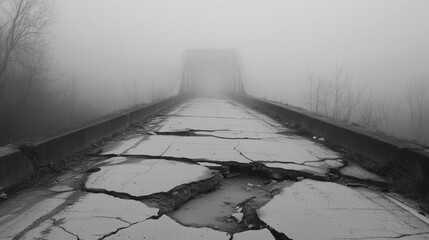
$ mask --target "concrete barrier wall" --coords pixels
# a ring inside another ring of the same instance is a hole
[[[365,130],[361,128],[353,126],[347,123],[341,123],[319,115],[314,114],[302,109],[286,105],[271,102],[257,98],[243,95],[238,95],[233,97],[240,102],[262,111],[274,117],[277,117],[283,120],[303,125],[309,129],[312,133],[330,140],[331,142],[339,144],[345,148],[361,155],[371,160],[384,163],[389,168],[392,173],[401,173],[403,176],[404,168],[409,168],[408,177],[413,178],[414,183],[420,185],[419,188],[426,188],[429,193],[429,152],[420,146],[412,144],[406,141],[397,139]]]
[[[32,165],[24,155],[22,152],[16,149],[12,146],[6,146],[0,148],[0,189],[6,189],[11,186],[13,186],[21,182],[26,179],[33,174],[34,174],[34,170]]]
[[[62,159],[67,156],[82,150],[98,142],[104,138],[110,137],[114,134],[124,130],[133,124],[159,112],[169,106],[181,103],[188,98],[185,96],[177,96],[140,108],[133,109],[100,120],[96,122],[62,134],[25,145],[25,147],[15,146],[4,147],[0,153],[0,188],[7,189],[21,182],[32,175],[37,167],[44,166]]]

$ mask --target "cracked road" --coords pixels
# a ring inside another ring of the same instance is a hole
[[[0,239],[44,239],[48,240],[69,239],[232,239],[414,239],[429,239],[429,220],[421,214],[411,209],[400,195],[383,193],[377,186],[383,186],[387,181],[350,162],[345,154],[329,149],[321,139],[306,137],[267,116],[227,98],[196,98],[188,101],[174,109],[170,109],[139,126],[139,131],[130,131],[104,144],[92,155],[100,158],[92,170],[81,174],[62,176],[52,188],[30,191],[0,204]]]

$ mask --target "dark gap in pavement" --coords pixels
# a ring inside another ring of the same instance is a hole
[[[212,137],[221,139],[238,140],[263,140],[263,138],[259,138],[241,137],[226,137],[218,136],[210,134],[202,134],[197,132],[207,132],[226,131],[230,131],[228,130],[195,130],[191,129],[191,130],[178,131],[164,132],[152,132],[156,135],[175,136],[186,136],[205,137]]]
[[[288,180],[297,181],[303,178],[307,178],[320,181],[330,181],[328,176],[317,175],[302,171],[288,169],[267,167],[263,163],[255,162],[245,163],[241,163],[233,161],[222,161],[210,160],[201,158],[195,159],[183,157],[160,156],[156,155],[128,155],[118,155],[125,157],[135,157],[149,159],[162,159],[189,163],[196,164],[199,162],[204,162],[222,165],[230,167],[235,167],[242,170],[260,172],[268,176],[273,179],[280,180]]]
[[[219,173],[214,171],[214,174],[209,178],[181,185],[174,188],[167,192],[155,193],[150,195],[142,196],[134,196],[124,192],[120,192],[110,191],[104,189],[100,189],[90,188],[83,187],[83,191],[94,193],[102,193],[106,194],[123,199],[130,199],[140,201],[144,203],[150,207],[154,207],[159,208],[159,215],[170,212],[179,207],[185,202],[190,199],[201,193],[207,192],[213,189],[222,182],[223,176]]]
[[[276,195],[280,193],[282,188],[293,183],[288,181],[280,182],[274,180],[262,173],[258,172],[244,170],[234,167],[230,167],[230,172],[224,175],[223,183],[213,191],[207,193],[199,194],[194,198],[189,200],[176,210],[167,214],[173,219],[184,226],[197,228],[208,227],[220,231],[227,232],[231,235],[237,233],[249,230],[255,230],[267,228],[273,235],[275,239],[282,240],[290,239],[283,234],[276,231],[259,219],[256,211],[270,201]]]

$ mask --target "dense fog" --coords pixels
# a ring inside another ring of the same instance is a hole
[[[57,93],[56,97],[47,101],[61,106],[47,108],[41,116],[62,115],[49,121],[57,123],[58,128],[74,126],[90,119],[139,104],[158,100],[172,95],[180,81],[184,50],[191,48],[234,48],[239,50],[243,59],[244,83],[247,93],[263,98],[297,106],[332,116],[340,120],[363,125],[371,130],[385,132],[400,137],[413,139],[419,142],[429,142],[429,128],[424,124],[429,118],[429,2],[425,0],[363,0],[359,1],[339,0],[331,1],[237,0],[57,0],[53,8],[52,20],[45,34],[46,43],[45,50],[50,58],[49,82],[42,86],[50,89],[49,94]],[[352,106],[349,116],[336,116],[332,107],[332,91],[335,79],[341,82],[337,89],[341,89],[342,95],[337,101],[344,102],[346,98]],[[53,125],[44,120],[42,124],[15,128],[33,130],[16,130],[5,142],[15,141],[21,137],[52,130]],[[314,94],[324,92],[329,99],[314,99]],[[72,106],[65,116],[57,111]],[[31,117],[21,117],[23,122],[34,121]],[[328,108],[322,110],[322,100]],[[71,123],[60,124],[65,119]],[[64,101],[64,95],[71,95]],[[6,2],[17,0],[0,0]]]

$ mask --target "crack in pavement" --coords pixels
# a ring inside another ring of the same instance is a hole
[[[62,223],[58,224],[57,223],[57,222],[61,222],[63,220],[59,219],[61,220],[57,220],[53,218],[52,218],[49,220],[53,221],[52,225],[61,229],[65,232],[75,237],[76,237],[77,240],[81,240],[79,236],[69,231],[62,226],[60,224]]]
[[[331,160],[339,162],[341,162],[345,163],[347,161],[343,160],[344,159],[340,157],[334,158],[321,158],[315,157],[319,159],[318,160],[310,161],[305,161],[301,164],[311,163],[318,162],[323,162]]]
[[[111,219],[115,219],[123,222],[129,224],[131,224],[131,222],[125,220],[119,217],[102,216],[101,216],[96,216],[92,218],[96,218]]]
[[[183,136],[204,137],[212,137],[220,139],[231,140],[254,140],[267,141],[272,140],[281,139],[281,137],[276,137],[276,136],[264,138],[256,137],[257,138],[251,137],[224,137],[211,134],[201,134],[197,132],[212,132],[210,133],[217,132],[228,132],[232,131],[227,129],[217,130],[203,130],[191,129],[189,130],[178,131],[158,132],[153,132],[157,135],[166,136]]]
[[[239,147],[240,143],[237,139],[236,142],[237,140],[237,144],[233,149],[237,152],[243,157],[248,160],[252,162],[256,162],[254,160],[250,158],[245,155],[241,151],[236,148]]]
[[[105,235],[98,239],[99,240],[103,240],[108,237],[112,236],[120,232],[121,231],[131,227],[132,226],[143,222],[150,219],[158,219],[162,216],[152,216],[143,220],[131,223],[127,222],[130,225],[123,227],[121,227],[112,232],[109,233]]]
[[[158,116],[173,117],[181,117],[198,118],[202,118],[217,119],[215,118],[224,119],[229,119],[246,120],[260,120],[256,118],[243,118],[231,117],[213,116],[195,116],[191,115],[173,114],[169,115],[167,114],[163,114],[165,115],[160,115]]]
[[[399,239],[405,237],[412,236],[416,236],[420,235],[429,234],[429,232],[420,232],[422,233],[407,234],[403,234],[399,236],[395,237],[395,239]]]
[[[231,140],[265,140],[261,138],[242,137],[225,137],[219,136],[208,134],[195,134],[191,136],[202,137],[212,137],[220,139]]]
[[[143,220],[131,223],[127,223],[130,225],[122,227],[121,227],[105,235],[98,239],[99,240],[103,240],[108,237],[112,236],[123,230],[128,228],[132,226],[145,221],[149,219],[153,219],[153,217],[148,217],[150,218],[147,218]]]
[[[406,237],[417,236],[427,234],[429,234],[429,232],[421,232],[419,233],[402,234],[395,237],[387,236],[379,236],[373,237],[355,238],[333,238],[336,239],[345,239],[356,240],[373,239],[400,239]]]
[[[70,195],[67,199],[66,201],[65,201],[50,212],[42,216],[34,222],[32,223],[23,230],[13,237],[13,240],[18,240],[22,238],[25,234],[41,225],[44,222],[51,219],[65,208],[72,202],[78,199],[82,194],[82,192],[78,191],[76,191]]]
[[[135,196],[125,192],[110,191],[105,189],[99,188],[88,188],[84,187],[83,190],[87,192],[94,193],[103,193],[111,196],[116,197],[123,199],[130,199],[140,201],[144,203],[149,206],[155,202],[156,207],[159,208],[159,215],[169,212],[184,204],[183,203],[201,193],[209,191],[217,186],[222,182],[223,178],[219,172],[216,171],[208,178],[184,184],[177,186],[166,192],[160,192],[142,196]]]
[[[198,164],[198,162],[204,162],[218,164],[224,166],[234,167],[245,170],[259,171],[264,173],[274,179],[279,180],[296,180],[300,177],[304,177],[309,178],[314,180],[325,181],[329,180],[327,176],[316,175],[309,172],[302,171],[298,170],[268,167],[261,162],[249,160],[253,162],[247,163],[242,163],[235,161],[222,161],[212,160],[201,158],[192,159],[192,158],[151,155],[120,155],[126,157],[138,157],[148,159],[161,159],[173,161],[183,162],[187,163]],[[311,165],[307,167],[312,167]]]
[[[242,213],[244,214],[243,221],[244,222],[250,226],[254,226],[255,229],[268,229],[276,240],[291,240],[287,235],[283,233],[278,231],[272,227],[270,226],[260,219],[257,213],[257,209],[258,209],[269,202],[265,203],[262,205],[256,203],[255,200],[258,198],[254,197],[245,200],[238,204],[236,205],[242,208]]]
[[[189,136],[186,134],[191,134],[197,132],[229,132],[232,130],[226,129],[215,129],[211,130],[199,129],[186,129],[186,130],[168,131],[156,131],[153,133],[160,135],[170,135],[185,136]]]

